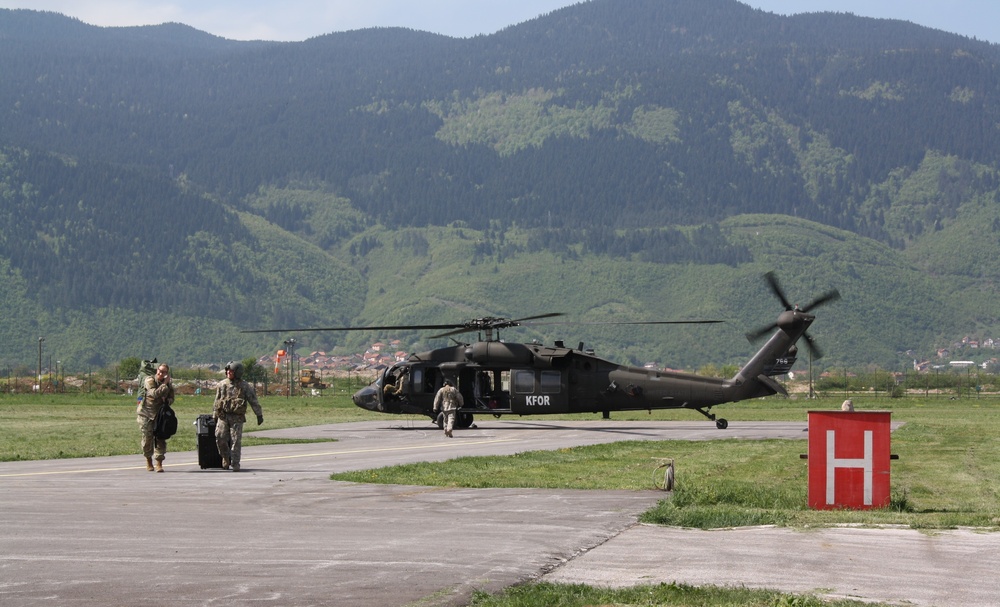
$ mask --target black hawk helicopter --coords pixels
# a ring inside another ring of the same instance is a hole
[[[766,343],[732,378],[726,379],[622,365],[600,358],[581,344],[575,349],[558,340],[551,347],[535,343],[509,343],[500,340],[499,330],[520,326],[561,323],[535,321],[564,315],[553,313],[517,319],[483,317],[456,324],[403,325],[243,331],[247,333],[415,329],[448,330],[431,338],[446,337],[478,331],[478,340],[414,354],[384,370],[374,382],[353,394],[353,402],[361,408],[382,413],[424,415],[441,424],[433,410],[433,399],[446,378],[451,380],[463,396],[464,404],[456,417],[456,428],[470,428],[476,415],[519,415],[602,413],[606,420],[612,411],[624,411],[683,408],[698,411],[722,429],[728,428],[728,421],[709,412],[715,405],[788,392],[773,377],[787,373],[796,361],[798,341],[804,337],[814,359],[822,355],[806,332],[816,317],[810,311],[840,297],[836,290],[829,291],[804,307],[794,306],[786,299],[773,272],[764,276],[784,308],[775,322],[746,335],[752,341],[771,333]],[[716,320],[574,323],[579,324],[678,324],[723,322]]]

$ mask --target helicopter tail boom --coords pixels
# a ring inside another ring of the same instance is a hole
[[[728,383],[727,389],[731,402],[775,394],[787,395],[785,389],[772,378],[769,372],[776,367],[784,368],[794,362],[794,354],[790,354],[798,340],[803,336],[815,317],[800,310],[795,309],[782,312],[775,326],[776,330],[765,344],[751,359]]]

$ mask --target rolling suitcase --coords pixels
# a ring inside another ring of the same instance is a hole
[[[196,420],[198,462],[201,469],[212,468],[222,468],[222,460],[218,450],[215,435],[216,421],[212,415],[206,414],[198,416]]]

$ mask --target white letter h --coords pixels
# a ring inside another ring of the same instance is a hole
[[[831,505],[835,503],[835,486],[834,475],[836,468],[860,468],[864,470],[864,505],[873,505],[873,432],[869,430],[864,431],[864,459],[835,458],[835,430],[827,430],[826,504]]]

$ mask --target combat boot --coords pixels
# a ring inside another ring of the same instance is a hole
[[[156,472],[160,473],[164,472],[164,470],[162,464],[162,460],[157,460],[156,463],[155,468],[156,466]]]
[[[222,469],[227,470],[230,468],[230,463],[229,459],[224,457],[223,459],[222,457]]]
[[[154,467],[153,465],[152,458],[151,457],[147,457],[145,458],[146,462],[146,467],[147,471],[154,471]]]

